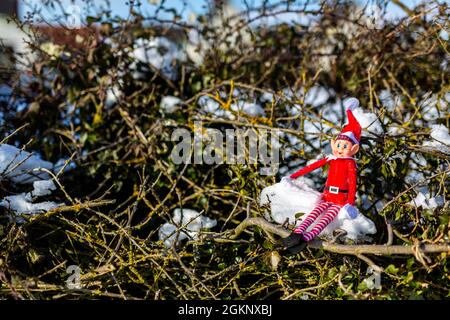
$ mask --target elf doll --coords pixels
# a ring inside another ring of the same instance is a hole
[[[348,119],[348,123],[344,127],[341,132],[336,138],[331,140],[332,155],[328,156],[309,165],[283,179],[295,179],[314,170],[329,164],[329,169],[326,184],[319,203],[307,217],[303,220],[301,224],[292,231],[291,235],[281,240],[291,253],[300,252],[306,247],[307,243],[320,234],[323,229],[337,216],[342,207],[346,210],[350,217],[355,217],[358,211],[354,208],[356,189],[357,170],[356,161],[353,157],[358,151],[360,142],[361,132],[361,126],[351,112],[359,106],[359,101],[355,98],[348,98],[344,102]],[[309,231],[306,230],[317,220],[318,220],[316,225]],[[317,218],[324,213],[320,219]]]

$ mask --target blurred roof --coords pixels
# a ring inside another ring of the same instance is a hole
[[[100,30],[94,26],[78,28],[70,28],[58,26],[44,26],[40,25],[38,26],[34,26],[35,31],[36,31],[40,34],[42,42],[51,42],[57,45],[64,45],[70,48],[78,49],[82,49],[88,46],[97,45],[100,39]]]

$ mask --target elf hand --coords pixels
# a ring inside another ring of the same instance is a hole
[[[292,182],[293,179],[289,176],[285,176],[281,178],[281,181],[290,182]]]
[[[347,214],[351,219],[355,219],[356,218],[358,214],[358,210],[353,206],[349,204],[347,204],[343,207]]]

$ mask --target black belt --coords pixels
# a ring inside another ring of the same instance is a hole
[[[328,191],[333,194],[344,193],[348,193],[348,190],[344,190],[337,187],[329,186],[325,186],[325,191]]]

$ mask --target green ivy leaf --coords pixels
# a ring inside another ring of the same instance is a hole
[[[395,265],[391,264],[389,265],[387,265],[389,266],[385,268],[385,271],[386,273],[395,275],[399,272],[399,268],[395,267]]]
[[[303,212],[298,212],[296,213],[295,214],[295,218],[297,219],[306,214]]]

